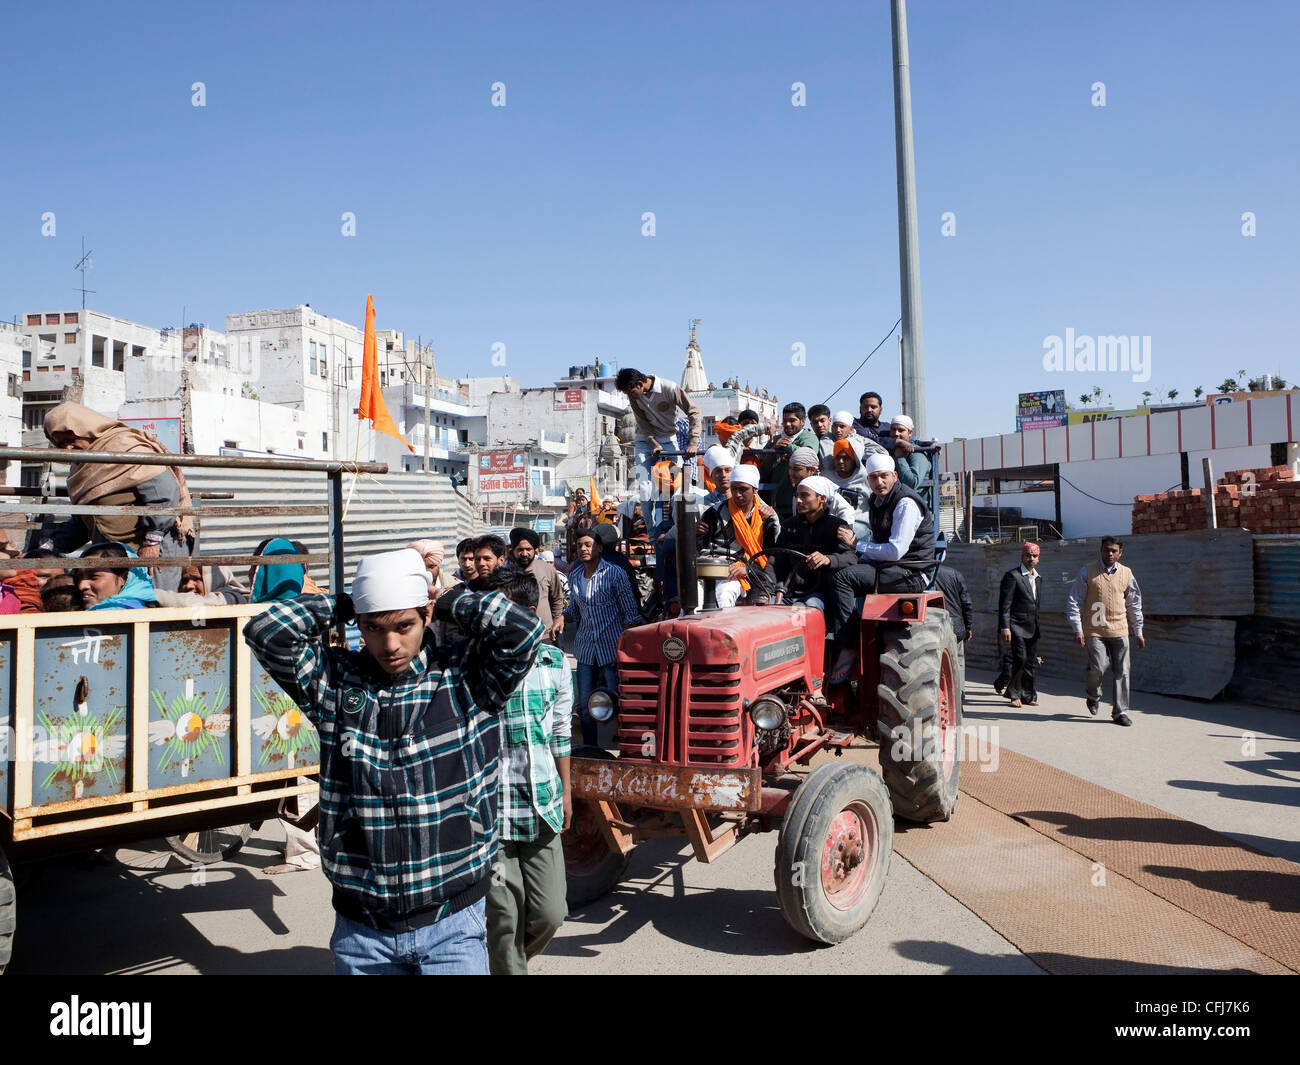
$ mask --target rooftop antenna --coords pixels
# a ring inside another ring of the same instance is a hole
[[[74,270],[80,271],[82,275],[82,282],[80,289],[82,296],[81,308],[85,311],[86,305],[86,292],[95,293],[95,290],[90,290],[86,289],[84,284],[85,276],[85,271],[93,266],[92,252],[88,252],[85,248],[84,234],[82,237],[82,257],[74,267]]]

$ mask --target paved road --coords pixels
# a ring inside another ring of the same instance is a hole
[[[786,927],[778,911],[771,881],[776,834],[748,838],[712,866],[696,862],[673,840],[652,840],[635,850],[624,885],[572,917],[534,970],[539,973],[1032,973],[1040,970],[1004,938],[896,854],[877,911],[860,935],[836,947],[814,947]],[[276,826],[270,824],[231,862],[193,872],[157,851],[133,848],[28,869],[20,883],[19,931],[12,973],[322,973],[330,971],[328,940],[332,921],[327,883],[319,872],[267,877],[261,870],[278,861]],[[1089,717],[1073,684],[1048,679],[1038,707],[1013,710],[989,688],[990,674],[971,675],[965,717],[980,739],[1007,747],[1296,862],[1300,854],[1300,714],[1141,695],[1133,729]],[[992,772],[991,750],[974,744],[962,772],[979,772],[981,754]],[[874,751],[854,752],[850,756],[873,764]]]

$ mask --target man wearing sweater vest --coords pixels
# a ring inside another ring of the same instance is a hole
[[[1082,568],[1071,586],[1067,607],[1067,617],[1073,629],[1076,643],[1086,647],[1088,659],[1086,677],[1088,710],[1096,716],[1101,702],[1101,683],[1108,665],[1114,673],[1113,722],[1129,727],[1132,723],[1128,715],[1130,682],[1129,639],[1131,633],[1139,650],[1145,647],[1141,593],[1132,571],[1120,563],[1123,543],[1114,537],[1104,537],[1101,544],[1100,560]]]

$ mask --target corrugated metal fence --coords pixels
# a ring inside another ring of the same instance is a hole
[[[1147,649],[1132,654],[1132,681],[1134,689],[1210,699],[1225,691],[1236,670],[1236,631],[1240,620],[1255,615],[1257,580],[1251,534],[1243,530],[1225,529],[1124,537],[1123,563],[1132,569],[1143,596]],[[1083,678],[1085,651],[1075,643],[1064,613],[1069,587],[1081,567],[1099,558],[1100,537],[1083,540],[1042,541],[1039,655],[1044,658],[1041,674]],[[967,661],[975,668],[998,670],[1001,660],[997,621],[998,596],[1002,574],[1019,564],[1020,544],[990,546],[951,544],[946,563],[960,571],[968,583],[976,616],[974,642],[967,648]]]
[[[457,540],[476,532],[479,525],[467,500],[453,488],[448,478],[417,473],[392,473],[385,475],[361,475],[353,488],[353,475],[343,474],[345,569],[349,582],[359,559],[373,553],[400,548],[420,537],[441,540],[450,559]],[[328,503],[328,479],[324,476],[297,471],[193,468],[185,472],[191,491],[233,491],[234,500],[211,500],[211,505],[239,505],[262,506]],[[285,516],[219,516],[200,520],[200,554],[250,554],[259,542],[275,535],[301,541],[311,553],[328,553],[328,523],[323,515],[289,515]],[[312,577],[325,587],[328,566],[321,564],[312,567]]]

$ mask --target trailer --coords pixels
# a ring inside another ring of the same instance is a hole
[[[196,866],[230,858],[250,835],[254,823],[288,814],[288,803],[317,791],[320,739],[311,723],[254,659],[241,634],[247,620],[267,609],[265,604],[215,606],[200,604],[188,607],[33,613],[0,616],[0,973],[9,961],[18,918],[13,864],[54,853],[80,851],[159,838],[184,861]],[[384,473],[386,465],[175,456],[101,455],[79,455],[78,461],[181,466],[221,464],[307,470],[330,478],[329,504],[313,506],[330,528],[329,555],[277,556],[277,561],[328,562],[331,587],[341,587],[343,578],[342,473]],[[0,570],[140,566],[140,560],[72,559],[0,560]],[[256,556],[196,556],[191,559],[149,559],[146,565],[252,565]],[[67,452],[0,448],[0,459],[65,462]],[[128,512],[145,508],[76,506],[58,503],[38,505],[46,513]],[[283,513],[304,513],[302,504],[256,510]],[[9,515],[38,507],[19,503],[0,506]],[[203,506],[191,508],[201,523]]]

